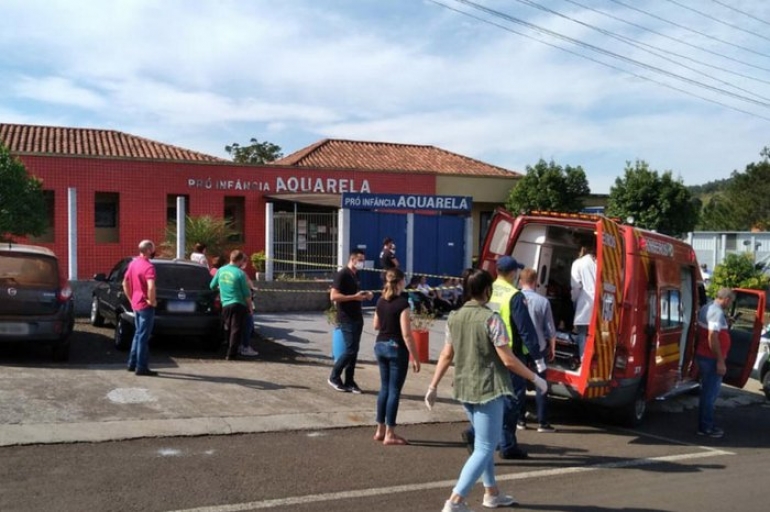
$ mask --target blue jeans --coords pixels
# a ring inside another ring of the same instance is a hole
[[[717,374],[717,359],[696,355],[696,361],[698,366],[701,383],[701,388],[699,400],[699,417],[698,430],[704,432],[710,432],[714,427],[714,412],[716,400],[719,394],[722,381],[722,376]]]
[[[503,396],[504,404],[504,410],[502,424],[502,430],[500,446],[500,451],[505,452],[509,450],[516,449],[518,445],[516,435],[517,425],[524,402],[526,390],[526,383],[525,379],[509,371],[509,373],[514,391],[514,396],[509,395]]]
[[[407,375],[409,363],[409,356],[407,348],[400,346],[394,341],[377,341],[374,347],[374,352],[379,366],[381,381],[381,385],[377,400],[376,413],[376,422],[391,427],[395,427],[401,392]]]
[[[536,388],[535,402],[537,419],[540,426],[548,424],[547,411],[547,394],[541,392]],[[520,402],[520,419],[526,418],[526,402],[525,398],[527,382],[522,378],[517,376],[518,382],[514,379],[514,386],[522,385],[523,389],[520,395],[518,387],[513,387]],[[534,359],[528,354],[526,357],[528,366],[542,378],[545,379],[547,371],[541,372],[536,372]]]
[[[578,344],[579,349],[579,353],[582,363],[582,359],[584,354],[588,331],[589,325],[575,325],[575,338]]]
[[[143,370],[148,370],[149,352],[149,339],[153,328],[155,313],[155,307],[149,307],[134,312],[135,326],[135,331],[129,356],[128,363],[128,368],[134,368],[138,371]]]
[[[344,369],[346,375],[342,384],[347,386],[355,383],[354,378],[355,368],[360,345],[360,341],[363,329],[363,318],[360,321],[340,323],[338,328],[342,331],[345,347],[345,351],[334,364],[330,378],[331,382],[339,382]]]
[[[240,345],[244,348],[249,347],[252,335],[254,331],[254,317],[253,313],[247,313],[244,320],[243,333],[243,337]]]
[[[499,397],[483,404],[474,404],[466,403],[462,404],[475,432],[474,450],[472,455],[467,460],[461,471],[459,478],[454,488],[453,492],[463,497],[467,497],[473,486],[481,476],[484,487],[496,487],[494,468],[494,452],[499,442],[503,415],[504,402],[503,397]]]

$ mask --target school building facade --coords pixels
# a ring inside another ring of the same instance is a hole
[[[276,273],[295,273],[316,261],[320,270],[339,261],[337,244],[342,195],[347,194],[407,194],[417,196],[463,196],[473,198],[468,213],[470,254],[478,254],[485,225],[495,208],[503,204],[520,174],[431,146],[325,139],[267,165],[242,165],[220,158],[113,130],[9,124],[0,124],[0,142],[22,161],[30,175],[40,178],[46,199],[49,227],[43,235],[23,241],[49,247],[58,255],[73,280],[87,280],[97,272],[107,272],[118,259],[135,253],[139,239],[164,240],[169,223],[176,223],[178,198],[184,198],[185,214],[228,219],[236,232],[233,243],[249,253],[265,249],[267,244],[272,244]],[[374,259],[381,248],[367,245],[367,257]],[[415,212],[421,214],[448,214],[437,210]],[[318,247],[332,247],[331,251],[317,251]]]

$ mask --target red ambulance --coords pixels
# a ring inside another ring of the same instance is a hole
[[[495,274],[495,261],[506,254],[538,272],[537,291],[550,300],[557,329],[557,357],[548,363],[547,379],[553,395],[584,400],[611,408],[623,424],[638,425],[643,421],[648,401],[669,397],[697,386],[694,359],[698,309],[705,301],[699,266],[692,247],[679,239],[625,225],[600,215],[539,212],[517,216],[498,208],[491,220],[478,266]],[[732,345],[726,360],[727,370],[724,383],[743,388],[749,376],[757,353],[765,308],[765,292],[756,290],[736,290],[736,298],[727,314],[735,319],[731,329]],[[581,360],[573,332],[574,311],[571,294],[571,266],[578,257],[581,240],[595,240],[596,284],[584,352]]]

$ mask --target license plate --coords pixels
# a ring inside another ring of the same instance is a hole
[[[0,334],[11,335],[24,335],[29,334],[30,330],[29,325],[25,323],[14,323],[11,322],[7,323],[0,323]]]
[[[196,307],[196,303],[189,301],[168,301],[167,306],[167,311],[175,313],[191,313],[195,311]]]

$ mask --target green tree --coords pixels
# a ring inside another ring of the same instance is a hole
[[[569,166],[563,167],[553,161],[547,162],[541,158],[536,165],[526,167],[526,174],[511,190],[505,205],[507,209],[513,212],[539,210],[544,211],[579,212],[583,207],[583,198],[589,195],[590,191],[584,170],[580,166],[574,167]]]
[[[283,157],[283,155],[281,147],[270,142],[265,141],[260,142],[255,138],[251,138],[249,146],[242,146],[237,143],[225,146],[225,151],[231,155],[234,162],[244,164],[262,164],[274,161]]]
[[[738,230],[748,230],[755,228],[762,230],[770,230],[770,148],[766,147],[759,153],[763,158],[760,162],[747,164],[745,171],[741,173],[733,171],[729,186],[724,193],[727,208],[729,208],[733,229]]]
[[[707,295],[713,298],[721,287],[735,288],[760,289],[766,289],[770,284],[770,276],[766,275],[763,270],[757,268],[753,254],[748,252],[727,254],[723,262],[716,266],[713,270],[710,283],[707,289]]]
[[[47,226],[47,216],[41,180],[29,175],[21,161],[10,154],[7,148],[0,144],[0,207],[0,239],[10,240],[15,236],[39,236],[44,232]]]
[[[207,253],[210,258],[218,255],[225,256],[235,247],[233,243],[229,241],[235,232],[231,227],[230,223],[222,219],[217,219],[210,216],[202,216],[198,217],[189,216],[185,217],[185,254],[190,255],[196,242],[207,245]],[[169,223],[166,230],[164,241],[161,245],[161,249],[165,255],[176,255],[176,243],[177,231],[175,223]]]
[[[738,231],[742,230],[740,221],[736,217],[734,210],[730,205],[729,200],[725,193],[719,193],[712,196],[702,207],[697,228],[704,231]]]
[[[670,170],[662,174],[650,169],[646,162],[638,160],[633,164],[627,162],[623,177],[616,178],[615,185],[611,187],[608,202],[607,215],[625,219],[633,216],[635,225],[647,229],[674,236],[680,236],[693,230],[698,221],[699,211],[699,201],[695,200],[680,179],[674,179]]]

